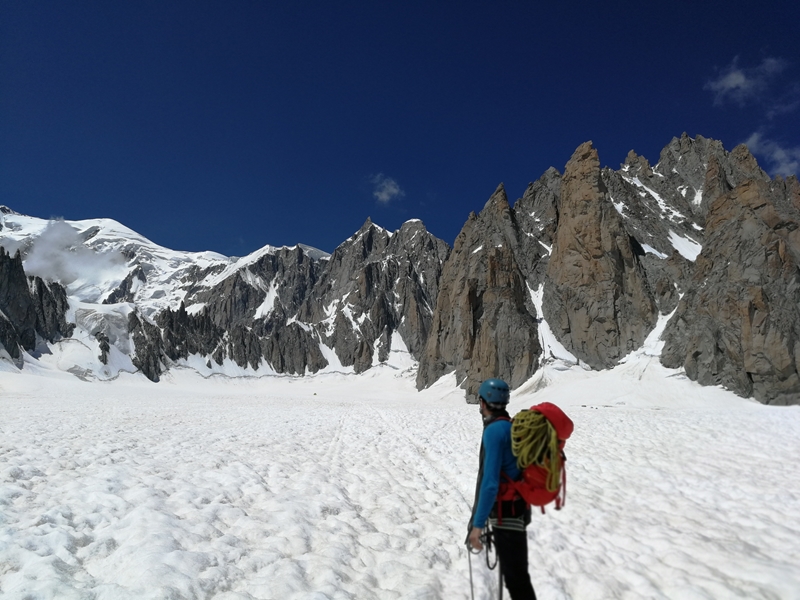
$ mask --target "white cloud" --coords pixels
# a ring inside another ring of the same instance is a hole
[[[109,272],[117,273],[125,264],[125,259],[122,254],[116,251],[98,252],[85,245],[76,230],[64,221],[57,220],[50,222],[35,241],[25,260],[25,270],[30,275],[37,275],[46,280],[52,280],[68,285],[80,280],[101,278]]]
[[[396,180],[395,180],[380,173],[371,177],[370,180],[374,186],[373,195],[378,202],[385,205],[396,199],[404,197],[405,193],[400,187]]]
[[[800,147],[788,148],[784,148],[778,143],[772,140],[764,139],[761,133],[755,132],[747,139],[745,143],[752,153],[762,155],[770,164],[771,168],[767,169],[774,174],[786,176],[799,174],[800,170]]]
[[[755,101],[760,99],[770,80],[783,71],[787,65],[786,61],[780,58],[767,57],[756,67],[745,68],[738,65],[738,56],[733,59],[732,63],[723,69],[717,78],[709,81],[705,84],[704,88],[712,91],[715,95],[714,104],[719,106],[727,101],[732,101],[742,106],[751,101]]]

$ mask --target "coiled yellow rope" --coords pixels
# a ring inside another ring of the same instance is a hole
[[[557,434],[555,429],[545,416],[537,411],[529,410],[522,410],[513,419],[511,432],[512,444],[512,451],[517,460],[518,467],[524,470],[527,466],[535,464],[546,470],[548,475],[546,485],[548,491],[556,491],[560,483],[562,463]]]

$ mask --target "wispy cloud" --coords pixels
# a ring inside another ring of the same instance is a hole
[[[384,176],[383,172],[370,177],[370,181],[373,185],[373,195],[379,204],[387,205],[394,200],[404,197],[405,193],[400,187],[396,180],[392,178]]]
[[[760,123],[748,130],[756,129],[745,142],[749,149],[763,160],[771,174],[787,176],[800,173],[800,146],[791,147],[780,141],[771,133],[780,130],[780,117],[794,112],[800,108],[800,83],[792,80],[788,73],[789,61],[779,57],[766,57],[757,66],[741,67],[737,55],[729,65],[718,71],[717,76],[706,82],[704,88],[714,93],[714,106],[734,104],[741,108],[748,106],[755,108],[748,111],[749,118],[753,118],[753,113],[762,115],[756,118]]]
[[[767,112],[767,118],[771,120],[778,116],[793,112],[800,107],[800,84],[795,83],[784,93],[772,103]]]
[[[770,164],[768,171],[774,174],[786,176],[800,173],[800,146],[791,148],[787,148],[772,140],[765,139],[761,133],[757,132],[751,135],[745,142],[751,152],[764,156]]]
[[[771,80],[785,69],[788,63],[784,59],[769,57],[762,60],[761,64],[754,67],[739,67],[739,56],[733,59],[730,65],[722,69],[716,78],[708,81],[703,88],[714,92],[714,105],[721,105],[730,101],[742,106],[752,101],[760,101]]]
[[[97,252],[84,244],[77,231],[67,223],[61,220],[54,220],[49,223],[35,241],[25,260],[25,271],[31,275],[37,275],[46,280],[52,280],[68,285],[80,280],[101,280],[107,276],[111,278],[119,275],[120,269],[124,269],[125,257],[117,251]]]

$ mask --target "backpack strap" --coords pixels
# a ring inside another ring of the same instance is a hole
[[[498,519],[497,521],[500,526],[502,523],[502,509],[503,501],[508,500],[512,500],[519,495],[513,487],[513,481],[506,473],[501,471],[501,479],[496,500]],[[513,419],[504,415],[500,415],[493,419],[492,422],[499,421],[504,421],[513,422]],[[508,487],[510,483],[512,487]]]
[[[506,473],[501,471],[501,481],[498,489],[497,502],[508,501],[523,497],[517,492],[517,482],[511,479]]]

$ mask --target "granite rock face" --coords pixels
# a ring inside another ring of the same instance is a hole
[[[635,162],[629,159],[636,154],[632,152],[621,171],[628,176],[639,176],[643,182],[667,199],[672,207],[690,216],[695,216],[701,224],[711,205],[718,197],[745,181],[752,179],[769,181],[769,177],[760,167],[745,145],[739,145],[730,153],[725,150],[721,142],[698,135],[692,139],[685,133],[679,138],[675,138],[661,151],[657,167],[650,172],[635,169]],[[686,202],[681,204],[679,196]]]
[[[491,377],[502,377],[513,387],[521,384],[535,372],[541,352],[538,336],[536,314],[526,281],[526,266],[535,264],[539,250],[535,244],[528,244],[533,250],[527,253],[520,250],[527,237],[522,236],[502,184],[490,198],[480,215],[471,214],[458,236],[451,254],[444,266],[431,332],[419,365],[417,384],[419,388],[427,387],[447,372],[455,370],[457,379],[466,392],[467,402],[477,402],[477,390],[482,380]],[[525,257],[525,265],[518,263],[517,256]]]
[[[517,258],[525,275],[530,288],[535,291],[544,283],[547,266],[555,237],[559,219],[558,208],[561,189],[562,176],[556,169],[551,167],[535,182],[529,184],[522,197],[515,202],[513,209],[514,220],[518,228],[519,243],[516,247]]]
[[[68,302],[65,290],[59,283],[47,282],[38,277],[26,277],[19,251],[12,257],[0,246],[0,326],[0,344],[12,359],[20,359],[20,350],[27,351],[35,350],[37,343],[37,337],[51,343],[63,337],[70,337],[75,325],[66,322],[65,315],[68,308]]]
[[[146,282],[147,278],[141,266],[137,265],[126,277],[117,288],[112,291],[103,301],[104,304],[114,304],[122,302],[133,302],[135,299],[135,290],[138,284]]]
[[[598,154],[590,143],[585,143],[577,149],[568,163],[561,184],[558,225],[547,270],[543,301],[543,312],[555,335],[574,355],[592,367],[599,369],[611,367],[623,356],[639,347],[655,324],[657,311],[640,259],[644,254],[640,244],[624,229],[622,217],[614,207],[601,174]]]
[[[719,142],[698,136],[693,139],[684,134],[679,138],[674,138],[662,151],[657,165],[653,168],[646,159],[631,151],[618,171],[604,168],[601,173],[611,202],[623,218],[623,227],[638,242],[647,255],[642,261],[652,293],[660,314],[667,315],[675,309],[678,297],[688,289],[695,260],[702,246],[705,234],[705,221],[708,208],[714,200],[740,183],[751,179],[769,181],[745,146],[738,146],[729,154]]]
[[[707,267],[701,250],[719,225],[731,218],[729,214],[720,219],[715,201],[742,185],[792,190],[794,182],[773,183],[743,145],[728,154],[719,142],[684,135],[668,144],[655,167],[631,151],[619,171],[600,168],[599,158],[589,142],[578,148],[562,175],[550,168],[509,211],[503,188],[498,189],[480,215],[470,215],[443,270],[432,330],[418,369],[417,387],[426,387],[445,374],[454,371],[470,402],[480,381],[488,376],[502,376],[515,385],[531,376],[543,358],[536,328],[543,318],[564,347],[592,368],[609,368],[630,352],[640,347],[659,317],[678,311],[666,336],[665,363],[684,364],[673,357],[694,343],[677,324],[703,313],[683,307],[696,296],[701,282],[697,274]],[[710,353],[709,368],[697,368],[690,359],[685,364],[688,375],[704,383],[721,384],[746,395],[751,393],[763,401],[797,402],[793,395],[794,376],[785,372],[794,338],[784,333],[783,351],[765,351],[776,343],[761,331],[740,352]],[[737,337],[753,328],[746,321],[712,324],[697,318],[692,339],[698,340],[709,331],[727,331]],[[794,231],[789,190],[775,201],[783,211],[778,230]],[[732,376],[721,378],[713,374],[721,363],[729,373],[752,371],[750,386]],[[543,314],[537,314],[530,297],[536,291],[542,295]],[[776,272],[762,271],[766,280],[775,282]],[[710,308],[715,303],[705,297],[698,302]],[[735,239],[741,236],[730,228],[722,229]],[[784,331],[793,319],[781,316]],[[780,297],[790,297],[788,283]],[[787,301],[784,313],[797,303]],[[765,364],[775,365],[776,376]],[[731,258],[728,248],[719,254]]]
[[[164,345],[159,328],[146,317],[139,315],[134,311],[129,314],[128,329],[134,348],[132,359],[133,364],[149,379],[154,382],[158,382],[166,367],[164,359],[165,358]]]
[[[19,251],[12,257],[0,247],[0,281],[4,282],[0,290],[0,318],[4,323],[1,334],[0,342],[12,358],[19,358],[20,348],[31,351],[36,345],[36,313]]]
[[[692,278],[692,283],[664,334],[663,365],[670,367],[683,367],[689,377],[705,385],[721,385],[744,396],[753,396],[763,403],[796,404],[800,399],[800,240],[800,186],[796,178],[768,181],[757,177],[746,181],[719,197],[711,204],[706,223],[706,239]]]
[[[161,336],[163,340],[163,350],[166,357],[173,361],[181,359],[186,359],[193,354],[204,356],[213,356],[226,338],[226,333],[224,328],[216,324],[206,311],[196,315],[191,315],[185,310],[185,306],[182,302],[177,311],[165,310],[156,317],[156,323],[161,330]]]
[[[331,349],[339,363],[360,373],[388,359],[391,349],[402,341],[412,356],[419,357],[428,335],[442,267],[449,252],[447,244],[431,235],[420,221],[409,221],[393,234],[367,220],[358,232],[339,246],[330,257],[303,246],[270,250],[240,269],[216,274],[211,285],[190,287],[186,302],[203,308],[189,315],[183,303],[177,310],[167,309],[156,316],[155,322],[162,330],[164,357],[174,362],[194,354],[211,357],[218,365],[228,358],[241,367],[257,370],[263,366],[275,372],[296,374],[313,373],[329,365],[320,345]]]
[[[331,256],[316,288],[299,312],[299,319],[313,324],[325,344],[334,349],[342,366],[355,366],[356,372],[362,372],[378,362],[387,360],[394,331],[400,335],[411,355],[418,358],[427,339],[439,287],[440,274],[449,252],[447,244],[429,234],[420,221],[408,221],[393,235],[368,220],[357,233],[338,247]]]
[[[562,173],[551,167],[510,207],[504,186],[499,186],[479,214],[471,213],[451,248],[414,219],[392,233],[368,221],[330,255],[303,245],[287,248],[265,247],[242,259],[209,253],[181,253],[160,247],[113,221],[64,222],[57,229],[96,264],[110,265],[107,281],[98,280],[73,311],[67,311],[70,297],[58,278],[27,277],[22,265],[46,227],[29,227],[31,219],[0,205],[0,321],[1,357],[20,363],[21,351],[35,354],[77,330],[82,343],[94,347],[105,378],[127,360],[154,382],[175,365],[190,366],[206,373],[313,373],[326,368],[363,372],[386,361],[407,368],[406,356],[418,360],[417,387],[424,388],[452,372],[471,402],[482,379],[501,376],[516,388],[530,378],[546,360],[579,361],[598,370],[614,366],[631,351],[640,348],[659,320],[664,329],[661,362],[706,385],[720,385],[767,403],[800,403],[800,189],[796,178],[770,179],[744,145],[727,152],[719,141],[683,134],[664,147],[655,166],[631,150],[618,170],[604,167],[590,141],[578,147]],[[77,365],[69,371],[88,379],[91,371]]]

